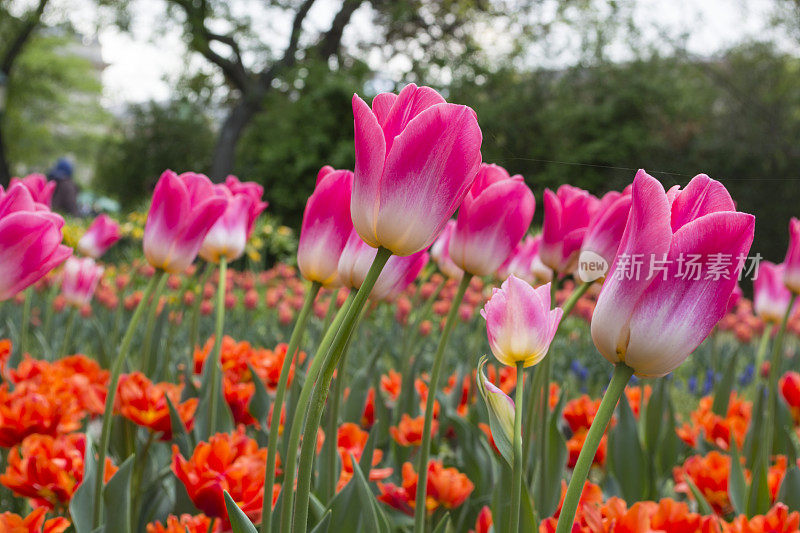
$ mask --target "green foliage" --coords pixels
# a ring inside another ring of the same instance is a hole
[[[164,170],[206,172],[209,165],[214,141],[210,118],[199,104],[183,99],[161,104],[152,102],[131,107],[125,117],[118,120],[112,132],[105,141],[100,152],[95,175],[94,184],[98,189],[120,201],[124,208],[130,209],[149,195],[157,179]]]

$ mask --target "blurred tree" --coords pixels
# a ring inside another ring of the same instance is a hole
[[[182,99],[160,104],[155,102],[132,106],[114,127],[100,150],[94,184],[100,190],[116,198],[124,208],[131,208],[143,201],[150,193],[155,182],[165,169],[170,168],[178,172],[188,171],[207,172],[214,143],[214,136],[209,119],[200,103]]]

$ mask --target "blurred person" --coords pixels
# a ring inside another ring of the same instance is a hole
[[[67,158],[63,157],[57,161],[55,166],[48,172],[47,176],[49,180],[53,180],[57,183],[52,199],[52,209],[72,216],[80,216],[77,200],[78,192],[78,187],[73,178],[73,165]]]

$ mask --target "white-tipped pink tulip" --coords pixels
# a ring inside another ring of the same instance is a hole
[[[445,228],[430,248],[430,256],[436,263],[440,271],[450,278],[459,279],[463,276],[463,271],[454,263],[449,254],[449,244],[457,221],[450,219]]]
[[[459,210],[455,228],[449,243],[449,251],[452,261],[461,269],[474,275],[483,276],[491,274],[508,258],[528,229],[532,220],[535,208],[534,195],[520,175],[510,176],[506,170],[496,165],[482,164],[476,177]]]
[[[568,185],[562,185],[555,193],[546,188],[544,195],[544,212],[543,237],[539,252],[542,262],[557,273],[562,274],[570,273],[576,266],[579,253],[590,222],[594,217],[599,208],[599,200],[584,190]]]
[[[474,111],[468,107],[446,103],[443,97],[433,89],[409,84],[398,94],[382,93],[374,98],[371,108],[355,94],[352,101],[355,124],[355,175],[351,205],[352,221],[361,238],[372,247],[384,247],[396,255],[408,255],[429,248],[463,200],[472,183],[481,161],[480,149],[482,137]]]
[[[96,259],[100,258],[104,253],[120,239],[120,228],[118,223],[106,214],[100,214],[95,219],[81,238],[78,243],[77,248],[80,253],[91,258]]]
[[[104,271],[103,267],[97,265],[91,257],[80,258],[70,257],[65,263],[62,271],[61,286],[61,292],[67,303],[80,307],[90,302]]]
[[[791,293],[784,283],[786,269],[784,264],[777,264],[767,261],[761,261],[758,266],[757,273],[753,281],[754,297],[754,312],[764,321],[777,324],[781,322],[791,301]]]
[[[492,296],[480,313],[486,320],[488,338],[492,353],[502,364],[515,367],[517,362],[523,362],[525,367],[535,365],[545,357],[562,317],[562,309],[557,307],[551,310],[550,284],[535,288],[512,274],[502,285],[500,289],[494,289]]]
[[[796,294],[800,294],[800,220],[793,217],[790,222],[789,229],[789,244],[786,256],[784,262],[785,267],[783,280],[787,288]]]
[[[327,286],[337,285],[338,280],[338,267],[340,258],[353,228],[350,212],[350,199],[352,192],[353,173],[346,170],[334,170],[330,165],[321,169],[318,175],[315,190],[307,200],[300,233],[297,258],[299,270],[305,279]]]
[[[168,169],[163,174],[156,185],[144,232],[143,245],[145,255],[151,266],[173,273],[180,273],[190,266],[196,257],[207,233],[225,211],[228,201],[207,177],[199,174],[189,173],[178,175]]]
[[[754,236],[754,216],[737,211],[729,194],[722,184],[702,174],[693,178],[684,190],[672,189],[668,194],[657,180],[640,169],[633,182],[631,210],[618,252],[604,283],[592,318],[591,331],[594,342],[601,354],[612,363],[623,362],[634,369],[636,375],[643,377],[660,377],[676,369],[711,332],[725,312]]]

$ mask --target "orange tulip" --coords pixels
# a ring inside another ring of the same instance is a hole
[[[161,433],[161,440],[168,441],[172,439],[172,425],[167,398],[171,402],[187,429],[191,429],[198,400],[194,398],[189,399],[181,404],[180,399],[183,386],[164,382],[155,384],[139,371],[120,377],[115,409],[123,416],[136,424],[146,428],[155,433]]]
[[[70,526],[70,522],[66,518],[58,517],[46,520],[47,509],[43,507],[36,508],[25,518],[10,512],[0,513],[0,530],[4,533],[62,533]]]
[[[420,416],[412,419],[408,414],[403,414],[400,422],[397,426],[393,426],[389,428],[390,433],[396,442],[402,446],[420,446],[422,439],[422,434],[424,422],[424,416]],[[431,435],[436,434],[438,427],[438,422],[434,419],[431,426]]]
[[[217,533],[221,532],[221,523],[216,521],[212,530],[208,530],[212,519],[202,514],[194,516],[187,514],[183,514],[179,517],[171,515],[167,518],[166,526],[156,522],[147,524],[146,529],[147,533],[208,533],[210,532]]]
[[[440,461],[430,460],[428,468],[426,510],[431,513],[440,507],[450,509],[460,506],[469,496],[475,487],[467,476],[454,468],[445,468]],[[402,468],[402,483],[400,487],[390,483],[378,485],[381,493],[378,497],[379,500],[407,514],[412,515],[415,504],[416,488],[418,476],[411,463],[405,462]]]

